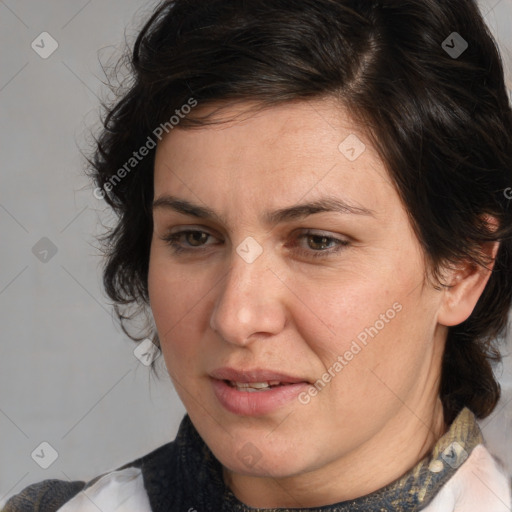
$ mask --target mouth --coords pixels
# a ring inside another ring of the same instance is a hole
[[[210,373],[213,391],[220,405],[231,413],[244,416],[258,416],[272,413],[286,406],[291,406],[294,402],[299,393],[303,392],[311,384],[308,380],[301,377],[292,376],[269,370],[258,369],[241,371],[230,368],[220,368]]]
[[[263,369],[255,369],[239,370],[229,367],[223,367],[210,372],[210,376],[215,379],[225,381],[228,385],[244,390],[248,389],[255,390],[264,390],[279,386],[283,386],[300,383],[310,383],[306,378],[289,375],[271,370]]]

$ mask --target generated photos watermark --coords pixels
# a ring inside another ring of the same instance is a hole
[[[319,392],[325,388],[327,384],[343,370],[354,358],[358,354],[368,345],[368,342],[375,338],[386,325],[390,323],[403,308],[399,302],[395,302],[385,313],[379,315],[379,319],[376,320],[372,326],[366,328],[357,335],[356,339],[352,340],[350,347],[345,351],[343,355],[339,355],[334,362],[320,378],[316,380],[314,384],[309,386],[308,390],[299,394],[298,399],[300,403],[306,405],[310,403],[312,398],[318,395]]]
[[[118,183],[130,173],[157,145],[157,140],[161,141],[164,135],[167,134],[178,125],[183,118],[198,104],[197,100],[192,97],[179,108],[175,110],[175,114],[170,117],[169,120],[161,124],[153,130],[152,135],[148,136],[145,143],[136,151],[133,151],[132,155],[102,187],[96,187],[93,192],[94,197],[100,200],[104,198],[107,193],[112,191]]]

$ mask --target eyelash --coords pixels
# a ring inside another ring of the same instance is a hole
[[[310,237],[326,239],[327,243],[335,242],[337,244],[335,247],[328,250],[311,250],[299,249],[299,252],[304,256],[309,256],[315,258],[326,258],[339,252],[351,244],[346,240],[340,239],[309,231],[307,231],[296,238],[303,239]],[[184,230],[182,231],[166,235],[162,238],[170,247],[173,253],[177,255],[188,253],[196,253],[206,251],[208,246],[198,246],[194,248],[185,248],[177,241],[183,236],[191,234],[203,233],[211,237],[214,237],[210,233],[199,230]]]

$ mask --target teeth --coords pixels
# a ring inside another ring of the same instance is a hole
[[[236,388],[241,391],[245,391],[249,392],[261,390],[265,390],[269,389],[273,386],[277,386],[280,385],[280,381],[256,382],[247,383],[243,382],[238,382],[230,381],[231,386]]]
[[[269,383],[265,382],[244,383],[238,382],[232,382],[233,385],[239,388],[252,388],[261,389],[270,387]]]

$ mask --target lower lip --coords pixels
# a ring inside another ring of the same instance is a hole
[[[232,387],[222,380],[212,379],[212,383],[214,392],[221,405],[230,412],[238,415],[251,416],[257,416],[267,414],[276,410],[297,398],[299,394],[307,389],[309,384],[305,382],[281,386],[277,386],[265,391],[258,391],[252,392],[240,391]]]

